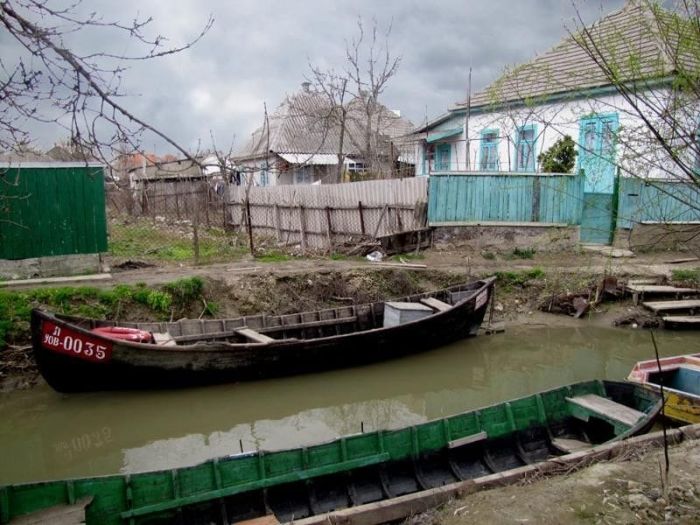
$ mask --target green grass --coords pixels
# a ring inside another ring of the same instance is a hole
[[[109,250],[112,255],[127,258],[144,258],[158,260],[178,262],[194,260],[194,244],[189,231],[187,237],[181,232],[172,230],[164,226],[153,225],[148,221],[142,220],[132,224],[111,223]],[[247,253],[245,245],[235,242],[236,236],[217,228],[201,229],[199,236],[199,251],[200,261],[207,262],[219,259],[229,260],[238,258]]]
[[[495,274],[500,285],[507,289],[517,286],[524,286],[528,281],[542,278],[545,276],[545,272],[541,269],[537,267],[529,270],[497,272]]]
[[[117,317],[122,313],[137,306],[145,310],[145,315],[150,318],[165,320],[171,317],[182,317],[190,309],[196,308],[198,312],[202,309],[202,301],[205,291],[205,283],[199,276],[177,280],[157,288],[150,288],[142,283],[135,285],[118,285],[110,289],[101,289],[90,287],[69,287],[43,288],[27,291],[0,291],[0,348],[18,341],[26,341],[29,335],[30,310],[35,307],[43,307],[59,313],[102,319]],[[215,302],[209,302],[204,310],[204,315],[214,316],[220,309]]]
[[[507,259],[532,259],[536,253],[535,249],[531,248],[525,248],[515,247],[511,253],[506,256]]]
[[[681,282],[689,284],[696,285],[700,283],[700,268],[693,269],[677,269],[672,271],[672,280],[676,282]]]

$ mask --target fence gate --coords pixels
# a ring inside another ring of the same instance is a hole
[[[615,137],[618,126],[618,114],[606,114],[589,116],[580,120],[580,135],[579,164],[585,175],[583,212],[580,233],[580,241],[584,243],[601,244],[611,244],[613,238],[617,201],[616,197],[617,177],[615,163]]]

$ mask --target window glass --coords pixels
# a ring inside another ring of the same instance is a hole
[[[480,169],[484,171],[496,171],[498,168],[498,152],[497,148],[498,142],[498,131],[486,131],[482,133],[481,146],[481,156]]]
[[[535,131],[534,127],[525,127],[519,129],[517,133],[516,152],[516,169],[520,171],[535,171],[534,145],[535,139]]]

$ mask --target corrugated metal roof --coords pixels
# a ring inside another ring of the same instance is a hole
[[[647,0],[628,1],[623,8],[599,20],[585,29],[603,56],[618,69],[622,79],[656,78],[671,74],[675,71],[679,61],[690,70],[699,66],[697,57],[687,50],[680,49],[677,57],[672,58],[666,46],[680,40],[668,36],[683,30],[683,20],[662,10],[655,13]],[[471,97],[471,107],[528,99],[571,91],[610,85],[609,78],[599,65],[595,63],[581,44],[587,42],[583,31],[568,37],[552,49],[529,62],[511,69],[485,89]],[[453,109],[462,109],[468,104],[464,100]]]
[[[340,139],[340,126],[336,124],[332,114],[332,109],[324,95],[313,91],[302,90],[290,96],[268,117],[269,125],[269,134],[263,125],[253,133],[251,139],[233,156],[234,160],[240,160],[267,156],[267,150],[277,153],[322,154],[338,154]],[[373,126],[380,131],[372,137],[373,142],[382,146],[388,139],[405,135],[413,131],[413,123],[381,105]],[[357,156],[364,141],[364,124],[366,120],[359,102],[349,104],[346,122],[346,131],[343,144],[343,153]]]

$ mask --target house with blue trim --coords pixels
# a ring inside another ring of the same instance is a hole
[[[527,63],[509,69],[490,85],[415,131],[416,175],[442,177],[441,182],[431,180],[430,188],[445,195],[444,203],[431,194],[430,223],[457,223],[542,222],[546,213],[553,224],[566,224],[579,227],[581,242],[609,244],[624,212],[629,223],[631,214],[644,212],[641,201],[625,200],[627,210],[619,210],[621,190],[627,179],[638,178],[670,182],[687,181],[687,175],[665,168],[664,155],[668,155],[650,133],[634,104],[639,103],[635,96],[625,96],[610,80],[604,65],[616,68],[615,74],[635,90],[641,90],[663,107],[679,111],[679,118],[698,118],[700,108],[697,99],[679,108],[674,83],[678,66],[700,70],[700,57],[668,45],[683,38],[669,38],[669,34],[684,27],[677,17],[646,0],[630,0],[620,9],[571,34],[556,46]],[[576,168],[571,175],[560,174],[556,189],[550,174],[542,174],[538,157],[565,135],[574,138],[577,150]],[[676,141],[682,154],[699,156],[700,129],[695,138],[681,137]],[[514,191],[515,181],[522,181],[523,191]],[[593,52],[586,47],[591,41],[600,47]],[[660,114],[658,127],[663,130],[665,122]],[[565,178],[580,177],[578,185]],[[504,199],[490,194],[506,192]],[[472,195],[478,189],[483,197]],[[543,203],[550,207],[543,214]],[[476,203],[471,208],[465,202]]]

